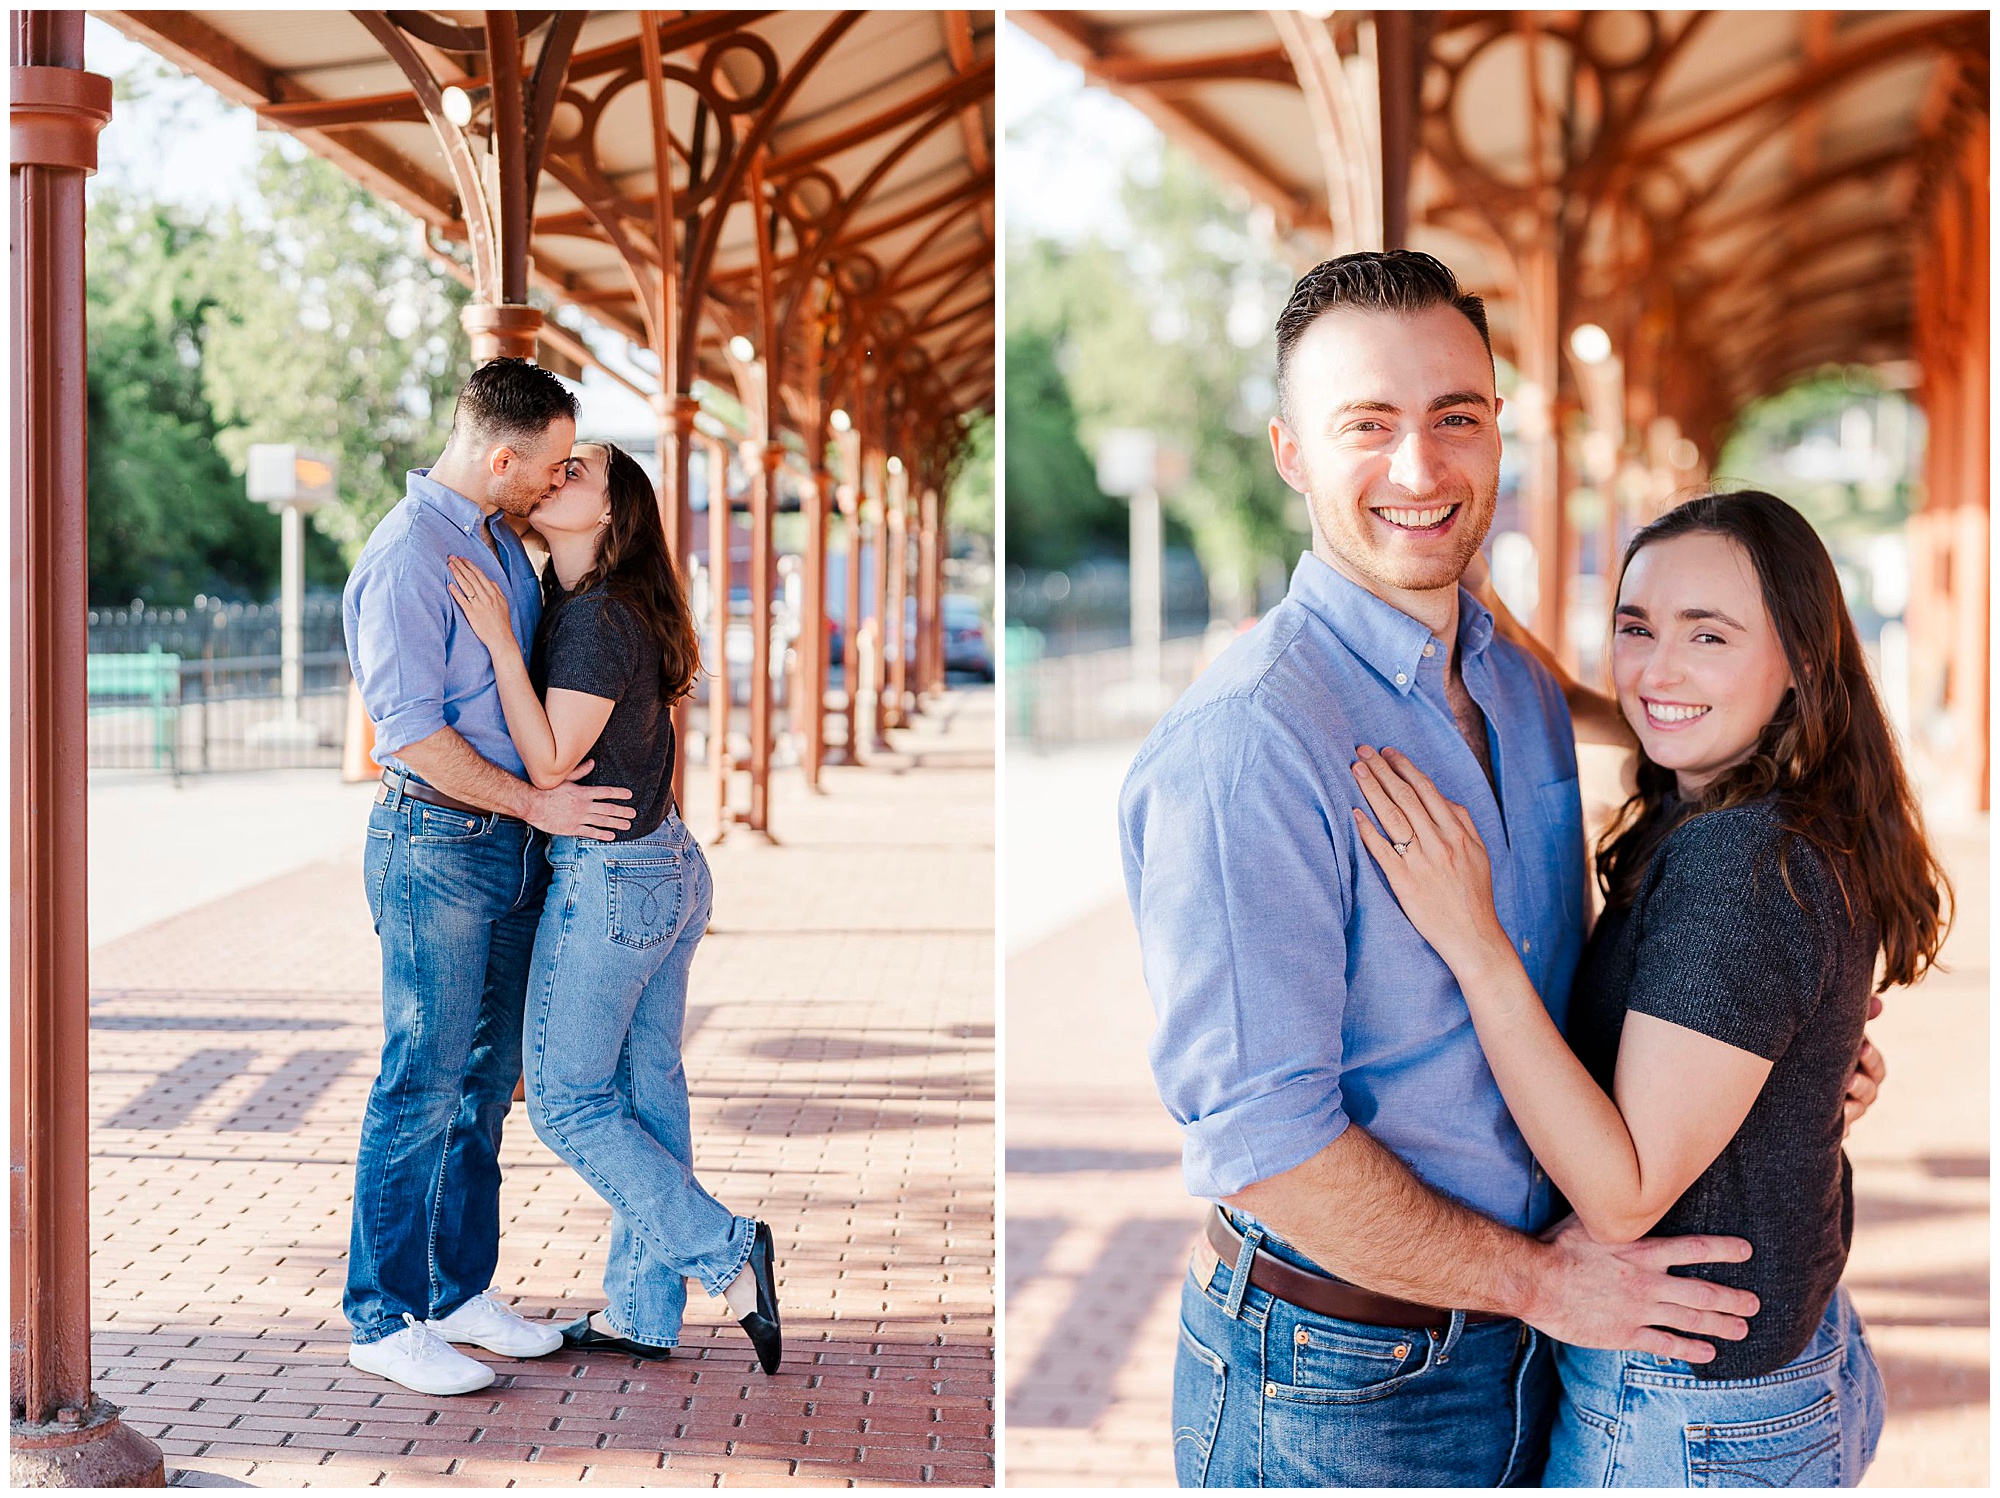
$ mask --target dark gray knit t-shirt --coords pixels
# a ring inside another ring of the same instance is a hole
[[[1571,1001],[1569,1037],[1576,1054],[1609,1093],[1625,1013],[1648,1014],[1770,1059],[1773,1068],[1740,1128],[1711,1165],[1651,1230],[1653,1235],[1724,1234],[1748,1239],[1754,1255],[1744,1263],[1688,1266],[1675,1270],[1757,1293],[1762,1306],[1741,1343],[1710,1339],[1718,1356],[1694,1372],[1710,1379],[1760,1376],[1791,1362],[1810,1341],[1844,1268],[1853,1230],[1851,1172],[1841,1147],[1844,1096],[1861,1044],[1878,942],[1872,919],[1851,922],[1829,863],[1811,844],[1783,829],[1774,797],[1689,818],[1662,842],[1630,907],[1605,911],[1588,942]]]
[[[613,840],[628,841],[648,836],[662,824],[669,809],[676,749],[670,705],[660,695],[661,647],[632,608],[597,585],[575,593],[564,593],[551,577],[545,589],[544,608],[530,658],[530,677],[538,695],[545,699],[550,688],[562,688],[613,700],[615,705],[595,745],[584,755],[596,763],[579,784],[629,788],[635,820]]]

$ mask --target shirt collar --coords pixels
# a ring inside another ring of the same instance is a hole
[[[1309,551],[1303,554],[1294,572],[1288,595],[1319,619],[1396,691],[1406,696],[1416,682],[1426,646],[1434,641],[1428,627],[1382,600]],[[1459,592],[1458,648],[1461,661],[1482,654],[1493,637],[1493,614],[1461,585]]]
[[[488,517],[474,501],[446,485],[431,478],[429,469],[417,469],[406,472],[406,492],[441,514],[469,536],[477,535]]]

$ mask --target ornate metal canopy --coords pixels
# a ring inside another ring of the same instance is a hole
[[[1277,215],[1314,254],[1381,244],[1383,224],[1369,217],[1371,197],[1395,196],[1380,163],[1393,157],[1391,25],[1415,31],[1417,121],[1408,141],[1407,244],[1436,253],[1492,301],[1496,341],[1516,361],[1533,260],[1548,256],[1564,325],[1587,318],[1608,328],[1627,357],[1671,376],[1660,402],[1704,448],[1742,405],[1825,361],[1879,362],[1911,356],[1915,294],[1910,229],[1929,185],[1986,104],[1986,12],[1740,11],[1337,12],[1325,23],[1291,11],[1009,11],[1009,18],[1122,97]]]
[[[466,251],[479,301],[497,307],[524,303],[529,283],[679,364],[662,386],[679,395],[698,377],[734,384],[729,339],[747,336],[761,359],[773,345],[787,414],[801,421],[806,345],[824,321],[830,390],[853,380],[846,360],[893,359],[917,403],[939,416],[992,407],[992,29],[990,12],[368,12],[284,11],[98,12],[104,19],[293,135]],[[660,243],[676,240],[668,316],[659,313]],[[574,357],[585,352],[557,326],[541,335]],[[505,53],[518,65],[494,70],[487,57]]]

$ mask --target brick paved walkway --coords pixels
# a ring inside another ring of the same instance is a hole
[[[663,1365],[563,1352],[532,1362],[499,1361],[493,1387],[455,1400],[420,1397],[347,1368],[341,1303],[355,1134],[380,1045],[378,951],[360,891],[358,821],[350,850],[108,942],[93,953],[94,1341],[99,1389],[162,1447],[178,1483],[259,1485],[828,1485],[993,1481],[993,790],[990,694],[957,691],[871,769],[830,769],[825,796],[808,797],[793,773],[774,781],[775,847],[741,832],[711,849],[717,914],[694,970],[687,1050],[700,1174],[721,1201],[771,1221],[779,1247],[788,1363],[767,1380],[720,1302],[694,1295],[682,1353]],[[517,1107],[507,1130],[499,1293],[527,1317],[568,1319],[597,1306],[608,1209],[538,1142]],[[131,851],[160,861],[231,856],[224,847]]]
[[[1145,1059],[1152,1023],[1129,915],[1121,898],[1007,959],[1006,1479],[1010,1487],[1172,1485],[1168,1416],[1180,1286],[1201,1213],[1181,1188],[1179,1134],[1158,1103]],[[1847,1277],[1884,1370],[1892,1415],[1867,1486],[1984,1486],[1989,1478],[1987,819],[1933,814],[1964,914],[1946,955],[1953,970],[1893,998],[1871,1032],[1890,1060],[1890,1086],[1848,1145],[1857,1172],[1857,1229]],[[1040,824],[1009,788],[1009,849],[1036,842],[1043,858],[1085,857],[1093,840],[1058,823]],[[1078,775],[1102,781],[1101,767],[1082,759]],[[1052,791],[1035,804],[1066,804]]]

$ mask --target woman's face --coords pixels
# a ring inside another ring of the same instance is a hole
[[[609,520],[610,506],[607,490],[608,452],[595,443],[576,443],[571,450],[565,482],[532,510],[531,526],[546,538],[556,534],[601,534]]]
[[[1613,675],[1620,706],[1649,758],[1676,773],[1682,797],[1691,797],[1725,770],[1747,758],[1793,681],[1750,556],[1733,538],[1712,533],[1690,533],[1643,546],[1624,573],[1614,622]]]

